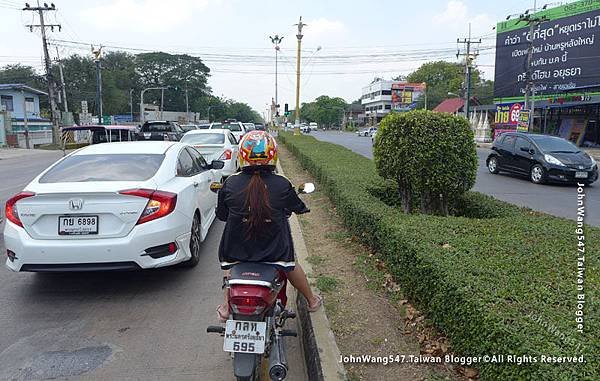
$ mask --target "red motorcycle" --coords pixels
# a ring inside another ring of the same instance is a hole
[[[296,331],[284,329],[286,320],[297,317],[295,313],[286,309],[287,298],[286,293],[287,278],[285,273],[273,265],[262,263],[248,263],[235,264],[231,269],[229,279],[224,283],[229,295],[229,318],[223,326],[208,326],[207,333],[220,333],[224,338],[223,350],[232,353],[234,373],[237,381],[259,381],[263,367],[268,365],[269,380],[281,381],[286,378],[288,370],[287,359],[283,336],[297,336]],[[314,191],[314,184],[306,183],[299,187],[299,194],[308,194]],[[218,183],[213,183],[210,190],[217,191],[222,185]],[[307,209],[301,213],[311,211]]]

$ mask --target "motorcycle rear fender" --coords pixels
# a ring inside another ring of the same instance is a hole
[[[258,356],[262,356],[262,355],[243,353],[239,353],[235,352],[233,361],[234,375],[237,377],[246,377],[250,378],[256,368],[259,358]]]

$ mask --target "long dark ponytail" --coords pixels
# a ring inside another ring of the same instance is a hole
[[[250,181],[244,190],[246,197],[246,206],[248,211],[247,226],[246,230],[247,234],[246,239],[258,239],[265,235],[267,228],[272,216],[272,209],[270,204],[269,193],[266,184],[262,178],[260,170],[254,170]]]

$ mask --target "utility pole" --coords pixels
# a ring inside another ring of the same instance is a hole
[[[185,93],[186,111],[186,118],[189,118],[189,104],[188,93],[187,82],[186,84]]]
[[[161,97],[160,114],[160,119],[163,120],[163,114],[164,96],[164,88],[165,87],[161,88]]]
[[[298,27],[297,40],[297,59],[296,78],[297,82],[296,87],[296,98],[295,121],[295,127],[294,134],[299,136],[300,132],[299,128],[300,126],[300,79],[301,47],[301,41],[303,36],[302,32],[302,28],[307,25],[302,22],[302,16],[300,16],[298,24],[294,24]]]
[[[529,9],[524,14],[519,17],[519,22],[525,22],[529,24],[529,31],[527,59],[526,66],[527,64],[526,78],[525,101],[525,108],[530,109],[530,115],[528,128],[528,132],[530,132],[534,121],[535,102],[535,98],[534,96],[535,90],[532,77],[532,65],[534,46],[534,29],[542,23],[549,20],[546,16],[539,17],[529,14]],[[534,2],[533,14],[536,12],[536,7]]]
[[[457,43],[462,43],[466,48],[465,53],[461,53],[459,49],[457,52],[457,58],[461,55],[465,57],[465,103],[464,108],[465,116],[468,120],[469,116],[470,107],[471,89],[471,78],[473,62],[479,54],[478,49],[474,52],[471,51],[471,44],[477,44],[481,43],[481,38],[476,41],[471,39],[471,23],[469,23],[469,33],[468,38],[462,39],[464,40],[457,39]]]
[[[66,88],[64,80],[63,71],[63,67],[59,54],[58,47],[56,47],[57,57],[57,61],[59,69],[61,84],[61,88],[63,96],[64,107],[64,111],[68,113],[68,108],[66,92]]]
[[[132,96],[134,89],[130,89],[129,92],[130,108],[130,112],[131,122],[135,121],[134,120],[133,113],[133,101]]]
[[[25,140],[26,144],[26,148],[29,149],[30,147],[30,141],[28,125],[27,106],[25,95],[23,88],[21,88],[21,92],[23,97],[23,106],[24,122]]]
[[[279,115],[278,88],[278,53],[280,49],[279,43],[280,44],[284,38],[277,35],[273,36],[273,37],[269,36],[269,37],[271,41],[275,46],[275,103],[277,108],[276,113],[276,117],[280,116]]]
[[[100,63],[102,45],[100,45],[99,49],[95,50],[93,46],[91,47],[92,53],[95,57],[94,59],[96,66],[96,100],[97,110],[99,114],[98,117],[98,124],[102,124],[103,120],[102,121],[103,112],[102,91],[101,68],[101,61]]]
[[[40,28],[42,37],[46,76],[48,84],[48,93],[51,112],[51,117],[53,128],[52,138],[53,144],[58,144],[59,141],[60,115],[55,97],[56,93],[56,89],[51,69],[51,63],[48,51],[48,47],[46,35],[46,28],[50,28],[53,32],[55,27],[58,27],[59,31],[61,30],[61,24],[45,24],[44,19],[44,11],[54,11],[57,9],[53,3],[49,8],[45,2],[42,8],[37,0],[37,7],[30,7],[27,2],[26,5],[23,9],[25,11],[31,11],[38,12],[39,16],[40,24],[34,25],[27,25],[32,33],[34,28]]]

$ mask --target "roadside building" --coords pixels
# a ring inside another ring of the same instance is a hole
[[[30,146],[32,149],[35,145],[52,143],[52,125],[50,119],[42,117],[40,113],[40,104],[39,97],[42,95],[46,97],[47,93],[23,84],[0,84],[0,112],[3,112],[4,126],[0,125],[4,130],[2,135],[6,135],[6,144],[13,146],[26,147],[26,129],[29,133]]]
[[[396,81],[388,80],[384,80],[380,78],[377,78],[367,86],[362,89],[361,103],[364,109],[364,117],[368,125],[369,124],[376,124],[392,110],[392,84]]]
[[[600,147],[600,67],[597,59],[600,55],[600,45],[596,37],[600,23],[600,2],[580,0],[552,8],[546,8],[524,17],[501,21],[497,25],[494,101],[496,105],[494,124],[494,135],[509,130],[518,130],[560,136],[582,147]],[[533,38],[529,38],[529,26],[527,19],[536,20]],[[532,58],[528,61],[528,51],[532,51]]]

